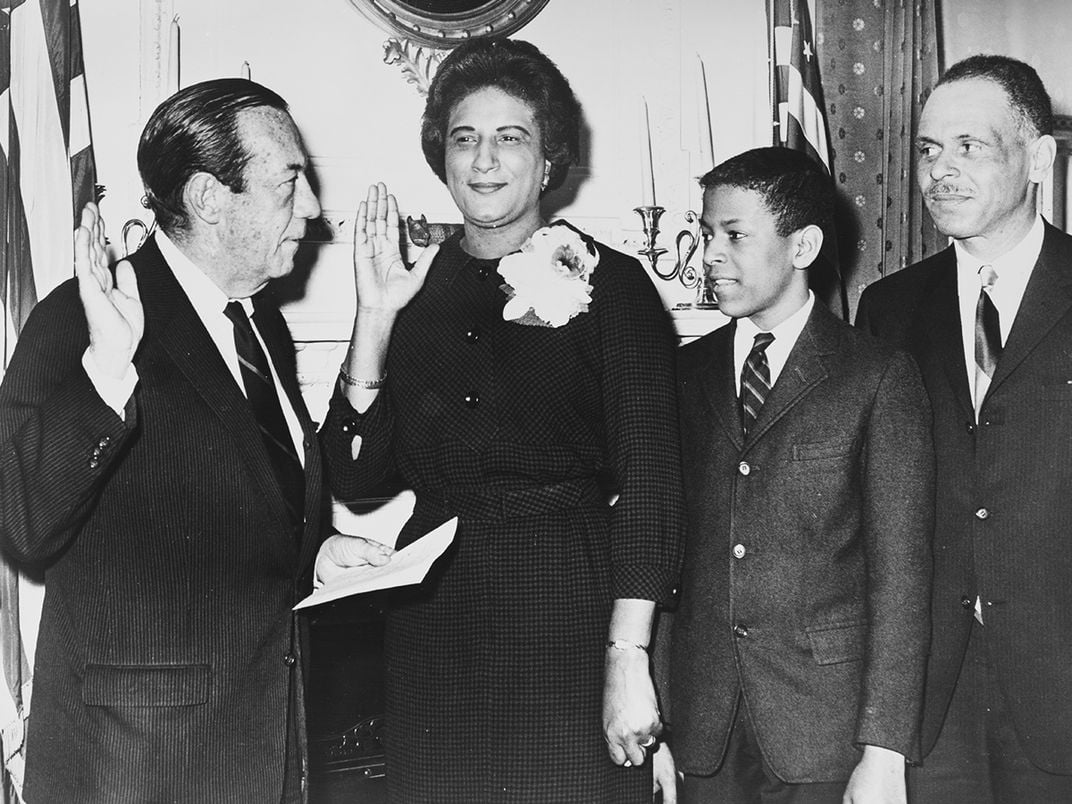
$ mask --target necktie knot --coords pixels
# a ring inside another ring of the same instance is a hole
[[[992,265],[984,264],[980,268],[978,273],[982,289],[988,291],[994,287],[998,279],[998,275]]]
[[[752,350],[753,353],[760,352],[765,352],[771,343],[775,340],[775,336],[771,333],[767,332],[760,332],[755,335]]]

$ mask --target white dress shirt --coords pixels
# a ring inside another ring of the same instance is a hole
[[[785,365],[790,354],[812,311],[815,301],[814,293],[809,290],[807,300],[801,308],[768,332],[774,335],[774,341],[765,349],[770,373],[770,381],[772,389]],[[762,330],[748,318],[741,318],[736,320],[736,331],[734,337],[734,353],[735,385],[738,397],[740,395],[741,372],[747,357],[753,346],[755,335],[769,330]]]
[[[1044,235],[1043,218],[1037,215],[1035,222],[1025,237],[1009,251],[995,259],[983,261],[969,254],[958,242],[954,241],[957,264],[957,287],[962,339],[968,384],[974,398],[975,378],[975,316],[981,286],[979,272],[982,265],[992,265],[997,275],[997,279],[989,294],[998,312],[1002,347],[1006,343],[1033,269],[1041,251]],[[973,403],[977,409],[979,400],[973,399]]]

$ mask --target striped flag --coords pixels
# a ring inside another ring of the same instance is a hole
[[[72,230],[83,205],[95,197],[95,167],[91,144],[77,0],[0,0],[0,247],[0,301],[2,361],[5,367],[22,328],[35,302],[73,274]],[[0,726],[4,763],[16,795],[21,791],[24,726],[29,713],[32,658],[40,608],[41,588],[28,582],[14,567],[0,564],[0,662],[4,683],[0,685]]]
[[[773,70],[771,79],[773,106],[775,110],[776,144],[807,152],[830,171],[830,160],[823,106],[822,90],[807,0],[771,0],[768,6],[768,21],[772,29],[771,42]]]

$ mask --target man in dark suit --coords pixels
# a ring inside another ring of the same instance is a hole
[[[954,240],[952,247],[870,286],[861,298],[856,324],[908,348],[918,360],[934,411],[934,437],[938,464],[933,601],[933,642],[928,666],[923,729],[924,764],[909,775],[910,792],[916,802],[1072,802],[1072,424],[1072,239],[1046,223],[1036,210],[1038,186],[1049,174],[1055,153],[1050,100],[1034,69],[1004,56],[974,56],[950,67],[926,102],[920,123],[918,181],[935,224]]]
[[[679,400],[688,525],[680,605],[673,624],[671,665],[672,745],[687,802],[818,802],[905,801],[905,758],[916,754],[927,638],[933,466],[927,398],[912,358],[837,320],[808,291],[807,270],[818,254],[833,211],[833,187],[821,167],[799,152],[776,147],[746,151],[703,176],[704,271],[723,312],[735,321],[679,350]]]
[[[186,87],[153,113],[139,143],[138,163],[159,231],[112,276],[103,248],[102,224],[91,204],[76,235],[76,275],[37,305],[21,336],[0,391],[0,443],[6,462],[2,492],[4,546],[9,555],[46,564],[44,609],[37,649],[25,795],[31,801],[289,802],[303,800],[305,778],[301,640],[291,607],[308,591],[323,520],[322,450],[351,454],[351,437],[329,419],[319,440],[298,388],[292,343],[281,313],[262,292],[270,280],[289,273],[307,221],[320,213],[305,173],[307,159],[296,127],[279,95],[248,80],[224,79]],[[387,560],[368,544],[369,561]]]

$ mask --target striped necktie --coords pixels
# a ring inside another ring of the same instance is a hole
[[[756,334],[753,346],[747,357],[741,373],[740,401],[742,429],[746,435],[754,422],[771,388],[770,372],[766,354],[766,350],[775,339],[773,334],[763,332]]]
[[[266,356],[257,339],[246,311],[240,302],[232,301],[227,304],[224,312],[234,325],[234,335],[240,370],[248,401],[256,419],[276,477],[283,491],[283,499],[295,524],[303,522],[304,500],[304,471],[295,449],[292,437],[286,423]]]
[[[978,270],[981,287],[976,309],[975,330],[975,366],[974,405],[977,417],[987,392],[1003,347],[1002,346],[998,311],[990,295],[998,277],[992,265],[984,265]]]

